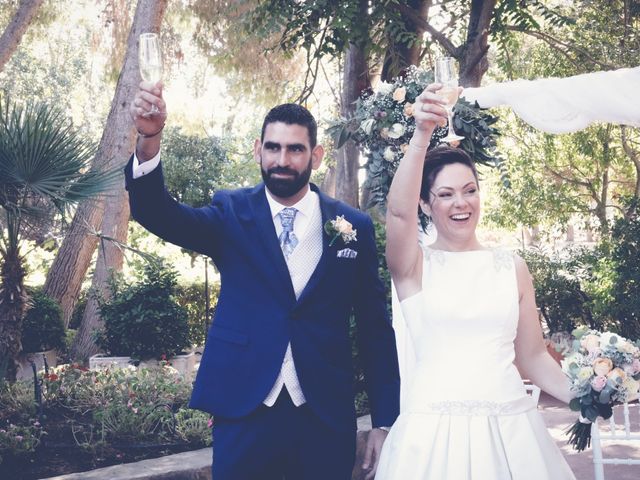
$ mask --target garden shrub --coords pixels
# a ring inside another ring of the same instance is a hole
[[[106,298],[98,298],[100,313],[105,328],[96,335],[97,345],[113,356],[129,356],[140,359],[160,358],[164,355],[168,357],[178,354],[188,346],[188,334],[187,311],[176,302],[177,272],[158,262],[150,262],[145,265],[143,277],[138,283],[128,284],[123,280],[114,278],[110,283],[110,296]]]
[[[613,284],[611,292],[610,312],[616,322],[616,332],[625,337],[636,340],[640,338],[640,215],[635,213],[628,218],[621,218],[616,221],[611,231],[611,258],[614,272]]]
[[[593,325],[593,316],[589,304],[589,297],[583,290],[570,262],[557,256],[548,255],[538,249],[531,249],[521,252],[527,264],[533,279],[535,291],[536,303],[547,325],[550,335],[559,332],[571,332],[578,324]]]
[[[80,365],[72,364],[50,369],[49,374],[41,374],[43,401],[41,423],[35,420],[37,413],[33,392],[33,382],[25,381],[4,384],[0,389],[0,465],[8,462],[13,470],[23,462],[33,462],[35,450],[63,445],[69,450],[73,444],[78,446],[74,453],[83,452],[97,458],[117,447],[128,452],[132,447],[161,446],[185,446],[199,447],[211,444],[211,419],[210,415],[187,408],[192,389],[192,382],[168,366],[153,369],[135,368],[90,370]],[[42,435],[47,435],[47,444],[40,443]]]
[[[41,288],[29,290],[30,301],[30,305],[23,320],[21,341],[22,345],[22,352],[29,353],[44,351],[54,349],[61,351],[65,349],[65,342],[66,334],[60,306],[55,300],[45,294]]]
[[[205,288],[204,283],[194,283],[186,285],[177,285],[175,297],[178,304],[185,308],[187,315],[189,344],[195,346],[200,346],[204,345],[207,334],[207,329],[211,321],[212,312],[216,305],[220,289],[220,282],[209,282],[209,303],[210,311],[207,315],[205,312],[206,305],[205,300]]]

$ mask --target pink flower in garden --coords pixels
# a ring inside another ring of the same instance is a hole
[[[591,384],[592,387],[595,391],[600,392],[605,386],[607,382],[607,378],[604,376],[596,376],[596,377],[592,379]]]
[[[213,424],[213,418],[209,418],[208,423],[207,421],[208,428],[212,428]]]
[[[15,438],[16,441],[21,441],[23,440],[23,436],[19,435],[16,435]]]

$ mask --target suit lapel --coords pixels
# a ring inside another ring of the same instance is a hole
[[[257,252],[265,261],[270,262],[277,278],[273,284],[276,286],[278,291],[286,292],[290,299],[295,299],[294,291],[289,272],[279,243],[277,237],[271,213],[267,199],[264,184],[259,184],[249,195],[249,202],[251,210],[251,214],[244,219],[255,228],[254,237],[262,248]]]
[[[320,205],[322,220],[321,224],[322,228],[322,233],[323,251],[320,259],[313,273],[298,299],[298,304],[304,301],[306,297],[310,294],[321,279],[332,257],[330,253],[332,250],[329,246],[329,237],[324,231],[324,224],[330,219],[335,218],[337,209],[337,201],[323,194],[316,185],[310,184],[312,190],[319,195]]]

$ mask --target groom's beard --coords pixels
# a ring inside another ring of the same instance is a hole
[[[261,167],[262,178],[269,191],[274,195],[281,198],[287,198],[296,194],[309,183],[310,178],[312,171],[312,159],[310,158],[307,168],[300,173],[295,170],[287,167],[274,167],[266,171]],[[277,173],[291,175],[291,178],[274,178],[273,175]]]

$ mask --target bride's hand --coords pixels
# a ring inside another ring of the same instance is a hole
[[[427,86],[423,92],[417,97],[413,107],[413,114],[417,131],[419,131],[429,138],[437,126],[446,126],[448,119],[446,110],[443,105],[447,102],[440,96],[436,92],[443,86],[438,83],[434,83]]]

